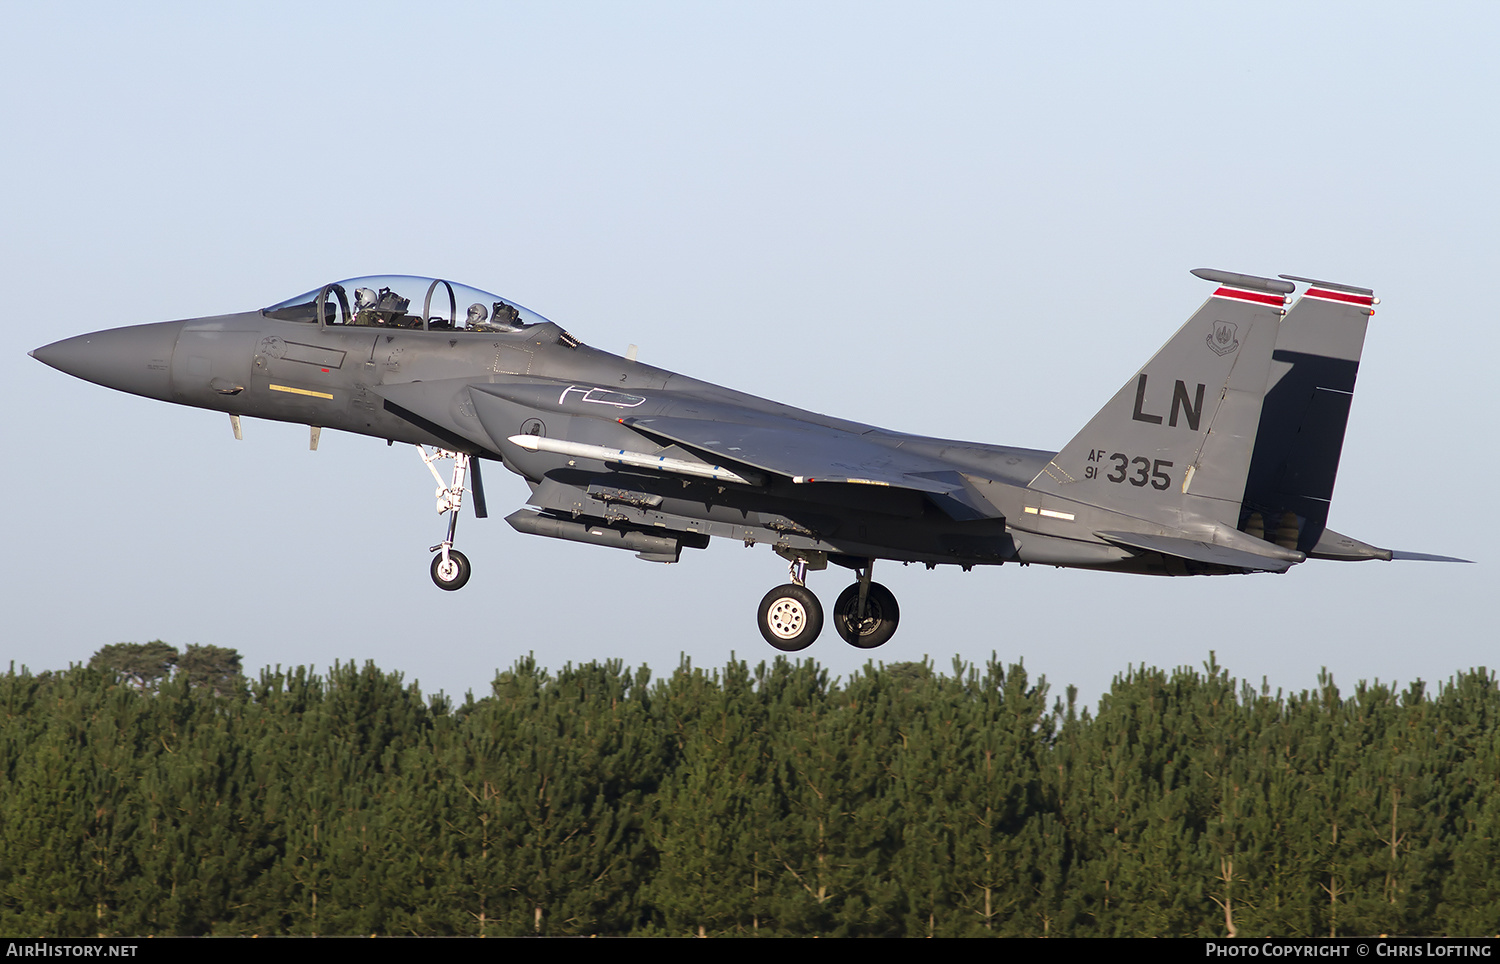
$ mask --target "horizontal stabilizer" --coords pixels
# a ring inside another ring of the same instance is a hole
[[[1393,558],[1392,551],[1368,544],[1330,529],[1324,528],[1318,541],[1308,554],[1312,558],[1335,561],[1360,561],[1377,560],[1388,561]]]
[[[1396,560],[1441,562],[1472,563],[1472,560],[1440,555],[1386,549],[1367,544],[1325,527],[1317,544],[1308,555],[1312,558],[1336,561]]]
[[[1391,557],[1395,560],[1413,561],[1447,562],[1473,564],[1475,561],[1460,558],[1433,554],[1394,550]]]
[[[1276,557],[1204,542],[1174,537],[1124,532],[1096,532],[1097,536],[1125,548],[1154,552],[1202,563],[1250,571],[1283,572],[1301,560],[1302,553],[1287,553],[1285,557]]]

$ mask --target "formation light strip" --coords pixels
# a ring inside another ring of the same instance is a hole
[[[292,387],[275,384],[271,384],[267,387],[274,391],[278,391],[305,396],[332,400],[334,396],[328,393]]]

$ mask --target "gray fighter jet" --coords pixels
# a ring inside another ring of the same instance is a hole
[[[716,537],[769,546],[790,565],[790,582],[766,593],[757,613],[761,634],[776,649],[798,652],[820,635],[824,609],[806,585],[807,573],[835,564],[857,574],[832,607],[835,630],[854,647],[875,648],[891,638],[900,619],[897,599],[871,576],[876,560],[959,565],[1037,564],[1168,575],[1282,572],[1309,558],[1345,561],[1444,558],[1382,549],[1332,531],[1326,523],[1368,318],[1378,301],[1369,289],[1282,275],[1280,280],[1199,268],[1193,274],[1216,285],[1204,304],[1061,451],[1052,452],[907,435],[797,409],[593,349],[538,314],[492,294],[441,279],[377,275],[331,283],[261,310],[106,330],[53,343],[30,354],[58,370],[122,391],[228,413],[237,438],[243,416],[309,424],[314,449],[322,427],[415,444],[438,482],[438,509],[448,515],[446,537],[432,550],[431,577],[440,589],[458,590],[470,579],[470,561],[454,547],[455,525],[467,490],[477,516],[486,517],[480,464],[493,460],[526,479],[531,504],[506,518],[520,532],[633,551],[643,560],[669,563]]]

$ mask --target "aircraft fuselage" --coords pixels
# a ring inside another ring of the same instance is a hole
[[[241,416],[309,424],[314,448],[324,427],[422,446],[424,461],[453,460],[451,484],[438,475],[441,508],[449,513],[447,539],[433,547],[432,579],[449,591],[468,582],[469,560],[453,547],[456,519],[467,490],[484,516],[480,460],[498,461],[528,482],[530,506],[506,518],[520,532],[633,551],[647,561],[672,562],[715,537],[770,546],[791,565],[792,583],[766,594],[759,617],[763,636],[789,652],[806,647],[821,629],[822,607],[804,585],[805,573],[836,563],[859,573],[835,606],[835,624],[848,642],[869,649],[891,637],[899,615],[894,595],[869,579],[875,560],[961,565],[1038,564],[1170,575],[1281,572],[1311,556],[1348,561],[1393,558],[1393,553],[1326,530],[1326,517],[1367,320],[1376,301],[1369,290],[1304,279],[1276,280],[1199,268],[1194,274],[1220,284],[1211,297],[1064,448],[1053,452],[902,434],[785,405],[591,348],[540,316],[488,293],[441,280],[380,275],[334,283],[263,310],[107,330],[59,341],[31,353],[46,364],[110,388],[229,414],[238,436]],[[1286,322],[1293,280],[1309,285]]]

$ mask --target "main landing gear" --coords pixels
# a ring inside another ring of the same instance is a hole
[[[822,607],[815,595],[803,585],[787,584],[773,589],[762,599],[759,609],[758,620],[763,637],[774,647],[784,652],[797,652],[811,645],[821,632],[824,616]]]
[[[834,606],[834,627],[845,642],[862,649],[874,649],[884,644],[895,634],[899,620],[899,607],[893,593],[883,585],[870,581],[874,559],[869,559],[865,566],[857,570],[858,580],[841,592]]]
[[[487,515],[478,460],[465,453],[438,449],[429,453],[425,446],[417,445],[420,455],[437,481],[437,512],[449,514],[446,539],[428,550],[439,554],[432,558],[430,572],[433,583],[443,590],[456,591],[467,583],[471,574],[471,563],[464,554],[453,547],[457,521],[462,505],[466,479],[472,466],[475,516],[482,519]],[[433,463],[443,459],[453,459],[451,484],[446,484]]]
[[[791,583],[776,587],[764,596],[759,606],[758,623],[763,637],[775,648],[784,652],[798,652],[810,646],[822,631],[824,611],[817,598],[804,584],[811,555],[816,568],[826,568],[827,560],[823,554],[800,554],[778,551],[790,560]],[[874,559],[867,559],[857,570],[857,580],[840,594],[834,606],[833,624],[840,637],[857,648],[872,649],[882,645],[894,635],[899,621],[899,607],[893,593],[883,585],[870,581]]]

